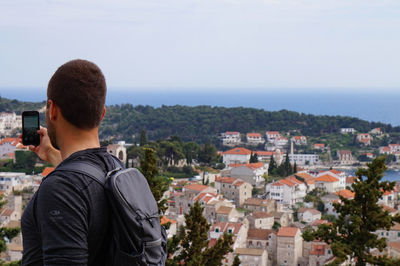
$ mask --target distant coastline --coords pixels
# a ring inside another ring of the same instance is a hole
[[[287,92],[279,93],[279,90],[273,90],[262,92],[243,89],[243,91],[223,92],[202,92],[198,90],[194,91],[188,90],[184,92],[170,91],[165,90],[160,92],[147,92],[131,90],[125,91],[110,88],[108,93],[107,104],[109,105],[129,103],[135,105],[150,105],[156,107],[164,105],[186,105],[190,106],[205,105],[231,107],[236,107],[240,106],[257,108],[269,111],[275,111],[285,109],[302,113],[318,115],[342,115],[355,117],[370,121],[389,123],[395,126],[400,125],[400,117],[397,106],[400,99],[400,94],[370,93],[338,93],[326,92],[310,93],[312,92],[303,93],[299,90],[291,93]],[[0,95],[2,97],[26,101],[43,101],[46,97],[46,90],[42,88],[40,89],[13,89],[1,88]]]

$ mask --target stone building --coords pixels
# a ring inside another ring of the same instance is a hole
[[[303,240],[301,234],[300,229],[296,227],[281,227],[277,234],[277,265],[298,265],[299,260],[302,258]]]

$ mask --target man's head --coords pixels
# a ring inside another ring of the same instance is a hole
[[[70,61],[59,67],[50,80],[48,85],[47,94],[48,101],[47,106],[49,108],[50,102],[59,108],[62,116],[66,121],[77,129],[86,130],[97,128],[102,120],[105,102],[106,92],[106,85],[104,76],[98,66],[91,62],[79,59]],[[56,136],[54,126],[51,122],[49,116],[49,110],[46,111],[46,119],[49,135],[53,145],[56,146]]]

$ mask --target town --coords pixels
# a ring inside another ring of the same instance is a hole
[[[353,128],[341,128],[339,136],[354,139],[357,150],[332,148],[327,142],[315,142],[316,138],[302,135],[297,131],[279,132],[269,128],[264,132],[252,132],[244,133],[227,131],[220,134],[219,167],[200,167],[200,162],[181,159],[167,161],[168,166],[189,167],[197,174],[179,178],[171,178],[168,190],[164,192],[163,198],[167,200],[167,208],[160,222],[169,225],[167,232],[170,239],[177,234],[181,225],[185,226],[185,216],[197,202],[201,205],[203,214],[210,226],[208,233],[208,246],[213,247],[224,233],[231,234],[233,239],[232,250],[223,259],[223,265],[232,265],[236,255],[240,260],[242,265],[324,265],[334,260],[331,248],[326,242],[315,240],[306,242],[301,235],[305,230],[311,228],[315,229],[322,224],[329,224],[339,216],[333,205],[341,201],[340,196],[350,200],[354,198],[354,194],[350,189],[357,178],[351,170],[359,166],[363,166],[379,155],[386,155],[390,168],[397,169],[400,155],[400,144],[386,141],[390,137],[379,128],[373,128],[368,132],[358,132]],[[0,188],[3,204],[0,215],[1,227],[18,229],[24,207],[40,185],[42,178],[48,175],[54,168],[36,160],[35,167],[41,171],[32,173],[8,171],[0,172]],[[20,127],[21,121],[19,116],[14,113],[0,113],[0,158],[2,162],[11,161],[16,165],[23,152],[31,152],[25,147],[18,145],[18,139],[14,137]],[[389,231],[381,229],[374,232],[380,237],[386,237],[387,246],[385,251],[371,250],[372,253],[387,255],[394,258],[400,258],[400,224],[395,224]],[[128,166],[140,167],[140,158],[129,156],[129,150],[142,144],[129,144],[124,141],[118,141],[107,145],[108,152],[115,155]],[[396,183],[394,189],[383,194],[378,203],[393,216],[400,212],[400,183]],[[0,257],[7,261],[19,261],[22,257],[22,237],[20,232],[17,237],[6,241],[7,249]],[[375,146],[384,142],[386,146]]]

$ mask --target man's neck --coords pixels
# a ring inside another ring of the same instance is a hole
[[[85,131],[87,130],[73,130],[73,132],[65,132],[60,140],[59,146],[62,159],[63,161],[67,158],[72,154],[79,151],[91,148],[96,148],[100,147],[100,143],[98,135],[98,128]]]

